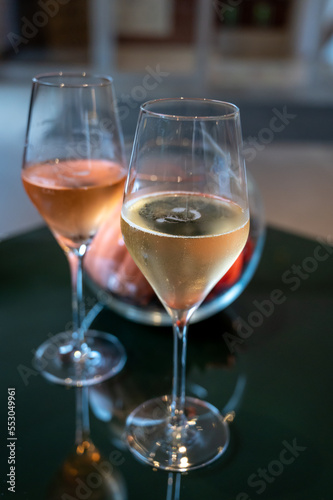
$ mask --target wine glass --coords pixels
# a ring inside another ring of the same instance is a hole
[[[245,166],[242,156],[242,141],[239,109],[231,104],[212,100],[179,98],[150,101],[141,106],[126,185],[121,217],[121,227],[125,243],[134,260],[153,288],[172,319],[174,335],[173,382],[172,394],[153,399],[142,404],[132,412],[127,421],[127,441],[131,450],[137,458],[155,467],[172,471],[186,471],[204,466],[219,457],[225,450],[229,440],[229,433],[226,421],[215,407],[208,403],[185,395],[186,345],[189,320],[209,292],[233,264],[245,245],[249,229],[249,215]]]
[[[32,92],[23,161],[22,178],[24,187],[30,199],[44,219],[67,257],[70,265],[72,286],[73,331],[66,331],[56,335],[44,342],[36,351],[35,364],[44,376],[52,382],[80,387],[101,382],[121,370],[126,360],[126,354],[122,345],[113,335],[93,330],[86,330],[84,322],[85,312],[83,293],[82,261],[91,242],[100,227],[121,202],[126,174],[122,136],[116,108],[112,79],[107,76],[70,73],[41,74],[33,78]]]

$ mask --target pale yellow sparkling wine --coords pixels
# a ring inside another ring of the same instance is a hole
[[[219,197],[185,192],[163,192],[129,200],[123,207],[122,212],[121,227],[125,243],[134,260],[161,300],[167,307],[178,310],[186,310],[201,302],[215,285],[228,270],[241,252],[247,240],[249,228],[248,212],[241,209],[237,204]]]

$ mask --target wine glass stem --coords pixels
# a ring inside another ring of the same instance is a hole
[[[85,315],[85,310],[83,296],[83,259],[85,252],[85,247],[83,244],[77,251],[73,251],[68,254],[71,275],[72,295],[72,311],[73,331],[78,349],[82,352],[82,346],[85,342],[84,331],[82,325]]]
[[[85,316],[85,310],[83,296],[83,257],[85,252],[85,248],[82,252],[80,248],[77,252],[72,251],[68,255],[68,257],[71,275],[72,295],[72,311],[73,331],[76,336],[77,347],[81,350],[84,340],[84,330],[81,326]],[[75,391],[76,397],[76,420],[75,431],[76,435],[75,439],[76,445],[80,445],[89,439],[90,433],[89,412],[88,387],[76,387]]]
[[[171,411],[172,417],[179,419],[184,414],[185,402],[186,365],[187,337],[187,330],[188,326],[187,321],[179,319],[173,321],[174,346],[173,361],[173,377],[172,396]]]

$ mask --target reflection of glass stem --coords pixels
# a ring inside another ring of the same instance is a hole
[[[76,393],[76,432],[75,443],[77,447],[82,446],[82,443],[89,441],[90,430],[89,419],[89,412],[88,391],[88,387],[78,387],[75,389]]]
[[[168,475],[167,492],[166,500],[179,500],[180,498],[180,494],[181,474],[179,473],[174,473],[170,472]]]

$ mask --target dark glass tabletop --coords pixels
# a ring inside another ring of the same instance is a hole
[[[32,364],[34,350],[49,336],[67,329],[71,318],[71,302],[68,266],[64,254],[46,228],[0,242],[1,379],[0,400],[1,472],[1,498],[16,498],[21,500],[58,499],[179,499],[208,498],[215,500],[302,500],[328,500],[332,498],[333,439],[331,421],[333,398],[331,386],[333,335],[333,249],[324,242],[314,241],[269,228],[262,258],[254,278],[239,298],[225,310],[204,321],[191,325],[189,333],[187,376],[187,393],[209,401],[230,417],[230,445],[221,459],[206,468],[181,475],[157,471],[136,461],[123,443],[123,433],[126,416],[137,405],[147,399],[170,391],[172,371],[172,334],[170,328],[141,325],[127,320],[107,309],[101,309],[92,326],[116,335],[125,347],[128,357],[124,370],[114,378],[89,390],[91,425],[91,438],[102,457],[95,472],[90,472],[85,479],[73,478],[74,489],[62,489],[64,465],[68,476],[72,473],[72,463],[68,457],[75,447],[75,389],[52,385],[36,372]],[[15,402],[15,440],[9,435],[8,417],[12,415]],[[107,472],[110,493],[101,495],[102,479]],[[11,476],[15,471],[15,494],[9,490]],[[94,297],[88,293],[87,307],[94,305]]]

